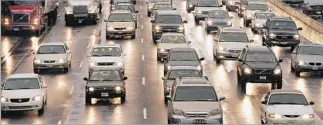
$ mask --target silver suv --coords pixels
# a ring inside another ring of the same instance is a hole
[[[111,37],[118,37],[131,36],[132,39],[135,39],[136,33],[136,21],[133,16],[130,10],[116,10],[111,12],[108,19],[106,21],[105,19],[106,25],[106,35],[107,39]]]
[[[220,101],[224,100],[224,97],[218,97],[214,87],[210,83],[207,78],[201,77],[180,77],[182,78],[177,78],[171,90],[170,96],[168,96],[168,124],[178,124],[176,123],[185,124],[203,124],[207,123],[212,124],[223,124],[223,110]]]

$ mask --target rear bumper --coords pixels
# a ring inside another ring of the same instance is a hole
[[[273,39],[269,40],[270,44],[273,45],[283,47],[290,47],[298,45],[300,42],[299,40],[282,40]]]
[[[80,21],[91,20],[95,20],[97,19],[97,15],[93,13],[90,13],[86,14],[76,14],[78,15],[74,14],[76,15],[72,14],[65,14],[65,21]]]
[[[91,97],[92,98],[115,98],[125,96],[125,91],[115,92],[117,91],[96,91],[92,92],[86,92],[86,95]],[[102,96],[102,93],[108,93],[108,96]]]
[[[282,75],[265,74],[252,74],[248,75],[244,74],[245,75],[241,76],[241,80],[242,78],[245,82],[258,83],[281,83],[282,81]],[[260,77],[265,77],[265,79],[263,78]]]

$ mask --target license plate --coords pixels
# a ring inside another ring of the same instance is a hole
[[[53,65],[47,65],[47,67],[53,67]]]
[[[19,28],[13,28],[14,31],[19,31]]]
[[[81,23],[82,21],[83,20],[78,20],[78,23]]]
[[[281,36],[281,38],[284,38],[285,39],[289,37],[285,36]]]
[[[109,93],[101,93],[101,96],[104,97],[108,97],[109,95]]]
[[[318,70],[320,68],[316,67],[312,67],[312,70]]]
[[[194,119],[193,122],[195,124],[201,124],[206,123],[206,120],[204,119]]]
[[[118,32],[118,34],[122,34],[122,32]]]
[[[240,56],[238,55],[240,54],[234,54],[231,56],[236,57]]]
[[[260,76],[261,81],[262,80],[266,80],[266,76]]]

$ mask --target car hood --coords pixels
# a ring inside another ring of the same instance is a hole
[[[323,55],[297,55],[297,59],[301,61],[310,62],[319,62],[323,63]]]
[[[219,42],[219,46],[220,46],[226,49],[231,50],[231,49],[234,50],[241,50],[247,46],[245,45],[249,45],[251,43],[237,42]]]
[[[173,27],[178,27],[182,26],[182,24],[178,24],[164,23],[158,23],[157,25],[161,27],[166,27],[168,26]]]
[[[208,113],[215,109],[219,109],[222,110],[220,102],[211,102],[195,101],[180,101],[178,102],[173,102],[173,107],[181,110],[185,112],[208,112]]]
[[[42,95],[42,93],[41,89],[24,89],[22,90],[2,90],[2,96],[8,98],[31,98],[33,97]]]
[[[247,62],[245,63],[253,69],[274,69],[278,64],[275,62]]]
[[[36,10],[37,8],[37,6],[25,5],[12,5],[8,7],[10,8],[8,9],[12,12],[17,13],[25,12],[26,13],[30,13]]]
[[[90,60],[92,62],[118,62],[123,61],[122,57],[111,57],[106,56],[102,57],[91,57]]]
[[[135,23],[133,22],[108,22],[107,25],[107,27],[122,28],[131,27],[135,27]]]
[[[262,27],[264,24],[265,24],[266,20],[267,19],[255,19],[255,23],[257,24],[261,24]]]
[[[258,11],[256,10],[247,10],[246,11],[245,10],[246,14],[247,17],[251,17]]]
[[[218,9],[222,7],[195,7],[197,11],[202,11],[202,12],[206,11],[219,10],[221,9]]]
[[[74,6],[83,5],[91,5],[89,4],[93,1],[89,0],[90,1],[84,0],[76,0],[78,1],[69,0],[70,5]]]
[[[298,31],[294,30],[270,30],[270,33],[273,33],[277,35],[293,35],[298,34]]]
[[[67,59],[67,55],[65,54],[37,54],[35,57],[35,59],[44,60],[54,60]]]
[[[210,21],[211,19],[212,23],[226,23],[231,20],[229,19],[219,19],[213,18],[209,18]]]
[[[268,112],[275,113],[282,115],[299,115],[310,114],[314,114],[314,112],[311,106],[297,105],[275,105],[271,106],[268,106],[267,109]]]
[[[167,63],[171,66],[196,66],[200,65],[200,62],[198,61],[170,61]]]
[[[122,86],[123,88],[123,82],[121,81],[90,81],[87,83],[87,87],[109,87]]]
[[[160,43],[157,45],[158,49],[164,49],[179,48],[188,48],[188,44],[186,43],[179,44],[169,43]]]

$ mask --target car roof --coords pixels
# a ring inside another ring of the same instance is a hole
[[[323,1],[318,1],[320,0],[316,1],[311,1],[307,4],[309,5],[312,6],[319,5],[317,6],[323,5]]]
[[[121,45],[119,44],[95,44],[93,48],[102,47],[117,47],[121,48]]]
[[[162,36],[184,36],[184,37],[186,36],[182,33],[168,32],[164,33],[163,32]]]
[[[193,48],[171,48],[170,51],[195,51],[195,49]]]
[[[32,73],[18,73],[16,74],[12,74],[12,75],[8,77],[8,79],[12,79],[23,78],[36,78],[40,75]]]
[[[304,94],[302,92],[298,90],[286,89],[275,89],[277,90],[273,90],[269,93],[274,94],[279,94],[286,93],[299,94]]]
[[[242,28],[236,27],[223,27],[221,30],[221,32],[245,32]]]
[[[270,20],[281,21],[293,21],[291,17],[281,16],[279,17],[275,17],[269,18]]]
[[[176,85],[179,86],[212,86],[209,81],[208,81],[206,77],[181,77],[176,79],[180,80],[178,81],[180,82]]]
[[[114,14],[123,13],[127,13],[131,14],[131,11],[129,10],[114,10],[109,13]]]
[[[180,12],[177,10],[158,10],[157,13],[159,15],[180,15]]]
[[[64,45],[66,43],[62,42],[44,42],[40,44],[40,46],[47,45]]]
[[[181,69],[188,70],[198,70],[198,68],[194,66],[175,66],[171,67],[170,71],[173,70],[183,70]]]

